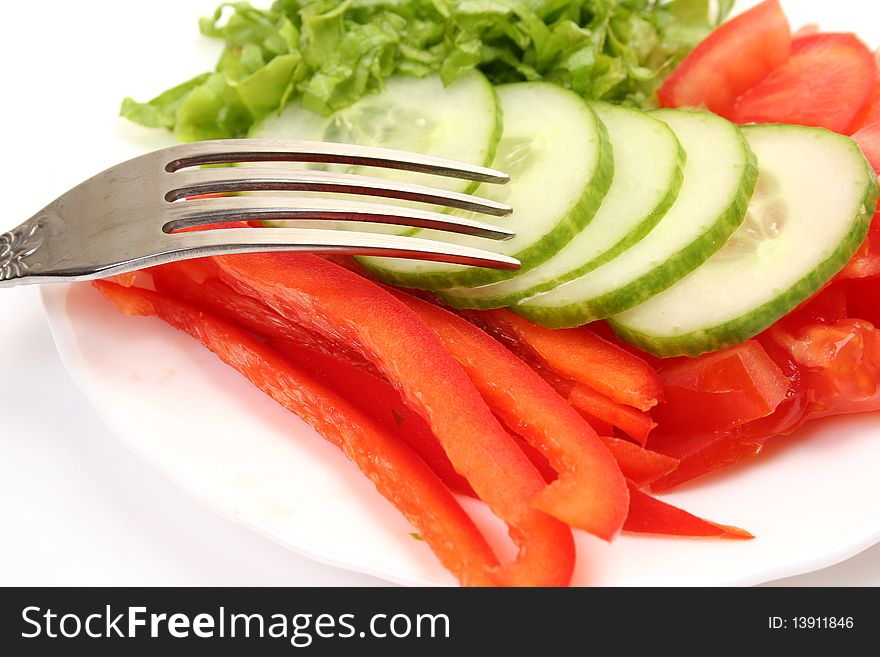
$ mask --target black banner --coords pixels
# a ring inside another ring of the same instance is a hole
[[[3,589],[0,607],[0,647],[6,655],[61,653],[65,649],[83,649],[90,655],[117,655],[144,648],[162,655],[192,654],[193,650],[210,650],[212,654],[289,654],[337,655],[365,651],[387,655],[450,654],[449,650],[492,647],[492,654],[551,654],[555,648],[586,653],[600,649],[671,651],[682,655],[803,646],[845,650],[880,637],[876,599],[873,589],[633,589],[599,589],[487,590],[391,588],[357,589],[89,589]]]

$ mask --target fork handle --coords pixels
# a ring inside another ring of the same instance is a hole
[[[44,239],[42,232],[43,226],[38,215],[0,236],[0,287],[8,287],[27,282],[31,274],[33,262],[32,257],[42,246]]]

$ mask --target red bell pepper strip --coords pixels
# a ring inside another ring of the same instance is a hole
[[[353,365],[341,358],[289,341],[288,340],[269,340],[268,344],[297,365],[321,379],[325,384],[352,404],[371,417],[389,432],[401,437],[431,468],[449,488],[455,492],[474,497],[475,493],[465,479],[456,472],[439,443],[422,417],[413,411],[401,400],[400,396],[387,380]]]
[[[531,506],[546,485],[538,471],[501,426],[458,363],[447,352],[435,334],[409,308],[380,286],[346,269],[313,255],[288,253],[225,256],[216,258],[223,280],[236,290],[260,300],[288,319],[335,341],[343,341],[359,349],[397,388],[409,406],[425,418],[455,468],[470,484],[476,493],[510,528],[510,536],[520,549],[516,559],[499,570],[499,580],[512,585],[566,585],[570,580],[574,564],[574,543],[569,527]]]
[[[753,535],[746,531],[737,527],[718,524],[698,517],[686,511],[655,498],[640,490],[634,483],[630,481],[630,511],[623,529],[628,532],[695,537],[734,539],[753,539]]]
[[[94,284],[122,312],[129,315],[156,316],[178,329],[190,334],[276,401],[305,420],[329,441],[339,446],[374,484],[380,493],[396,506],[408,519],[446,567],[465,585],[496,585],[497,560],[480,532],[449,491],[421,459],[408,447],[305,370],[297,367],[242,329],[201,310],[158,293],[138,288],[125,288],[106,281],[99,281]]]
[[[627,440],[609,436],[601,436],[603,440],[617,462],[623,475],[638,486],[647,485],[672,472],[678,467],[679,460],[641,447]]]
[[[256,299],[240,294],[213,276],[220,273],[214,261],[190,260],[151,268],[156,289],[170,296],[179,297],[241,326],[266,339],[273,348],[320,377],[333,389],[387,428],[400,435],[453,491],[471,496],[475,495],[466,480],[454,470],[448,458],[422,417],[405,405],[395,389],[360,354],[312,333],[282,317]]]
[[[790,55],[791,35],[788,22],[777,0],[768,0],[723,24],[702,41],[676,68],[657,92],[662,107],[703,107],[729,118],[736,98],[759,83],[774,69],[784,64]]]
[[[215,315],[246,328],[252,332],[268,339],[286,340],[325,354],[342,358],[351,364],[379,376],[378,370],[356,350],[347,345],[332,341],[283,317],[258,300],[238,292],[219,279],[220,271],[215,262],[209,258],[201,258],[166,264],[149,269],[157,290],[209,310]]]
[[[662,400],[663,390],[661,382],[652,368],[645,361],[600,337],[586,327],[552,330],[535,324],[506,310],[469,311],[463,316],[482,327],[486,327],[495,334],[502,332],[502,339],[518,341],[521,345],[530,350],[548,366],[559,374],[586,385],[615,401],[646,411]]]
[[[614,459],[592,428],[539,375],[502,345],[466,320],[443,309],[404,293],[394,292],[396,296],[436,333],[446,349],[461,365],[492,410],[511,430],[545,455],[559,476],[533,502],[534,506],[574,527],[581,528],[609,541],[619,531],[626,516],[627,502],[626,484]]]
[[[616,427],[638,442],[641,446],[645,445],[649,433],[656,425],[650,415],[631,407],[613,401],[589,387],[582,384],[576,384],[569,393],[568,401],[575,409],[589,415],[594,416]]]

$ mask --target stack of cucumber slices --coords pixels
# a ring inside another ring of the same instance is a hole
[[[588,101],[550,82],[524,82],[493,87],[475,71],[445,88],[437,77],[391,79],[382,90],[329,117],[319,117],[295,106],[255,127],[251,136],[324,140],[390,146],[491,166],[511,174],[508,186],[486,185],[474,189],[467,181],[446,181],[447,188],[510,203],[514,214],[497,220],[517,233],[507,242],[487,243],[479,238],[420,229],[414,235],[496,250],[521,260],[520,270],[508,271],[393,258],[361,257],[362,265],[378,278],[399,285],[430,290],[453,307],[483,309],[505,307],[550,328],[573,327],[604,318],[627,341],[659,356],[694,355],[736,344],[760,332],[815,293],[848,262],[865,237],[877,198],[876,177],[856,144],[847,137],[818,128],[784,125],[737,126],[709,112],[665,109],[651,112]]]

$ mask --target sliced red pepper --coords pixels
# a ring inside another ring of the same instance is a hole
[[[647,485],[672,472],[678,467],[679,460],[641,447],[627,440],[609,436],[601,436],[603,440],[617,462],[624,476],[639,486]]]
[[[679,456],[666,445],[685,436],[725,430],[771,414],[785,397],[790,384],[789,380],[756,340],[750,340],[734,347],[678,362],[659,373],[664,383],[666,401],[655,409],[653,415],[659,426],[651,441],[652,449]]]
[[[759,83],[773,70],[786,62],[790,54],[791,38],[789,24],[777,0],[767,0],[725,23],[715,30],[705,39],[680,63],[657,92],[662,107],[704,107],[729,118],[736,98]]]
[[[746,531],[737,527],[719,524],[700,518],[686,511],[655,498],[640,490],[633,482],[629,482],[630,490],[630,511],[623,529],[630,532],[679,536],[733,539],[753,539],[753,535]]]
[[[432,471],[411,449],[305,370],[297,367],[245,331],[194,307],[155,292],[136,288],[126,288],[100,280],[94,285],[126,315],[157,316],[178,329],[189,333],[276,401],[305,420],[327,439],[340,447],[374,484],[380,493],[395,505],[408,519],[446,567],[465,585],[495,585],[498,562],[482,535],[452,495]]]
[[[518,557],[499,572],[500,581],[515,585],[563,585],[569,582],[574,566],[574,543],[569,527],[531,506],[547,485],[537,470],[494,417],[460,365],[447,352],[435,334],[407,306],[373,282],[315,255],[288,253],[223,256],[217,259],[223,280],[238,291],[261,300],[287,319],[336,341],[343,341],[359,349],[396,387],[409,405],[425,418],[456,470],[466,478],[476,493],[511,528],[510,535],[519,547]]]
[[[574,527],[584,529],[608,541],[618,532],[626,516],[627,502],[626,484],[614,459],[591,426],[580,417],[558,393],[525,363],[488,335],[464,319],[432,304],[396,291],[396,296],[436,333],[448,352],[459,362],[493,411],[511,430],[545,455],[558,476],[534,501],[534,506]]]
[[[501,334],[502,339],[517,341],[532,352],[557,373],[588,386],[616,402],[647,411],[662,399],[663,391],[662,384],[651,366],[637,356],[600,337],[586,327],[552,330],[535,324],[506,310],[468,312],[465,316],[480,326]]]
[[[258,300],[238,292],[219,279],[220,271],[215,262],[209,258],[201,258],[167,264],[149,269],[157,290],[209,310],[217,316],[244,327],[251,331],[268,339],[285,340],[328,355],[342,358],[353,365],[379,376],[378,370],[355,349],[309,330],[283,317]]]
[[[269,345],[296,364],[319,378],[329,387],[372,418],[389,432],[399,436],[421,457],[451,490],[475,498],[475,494],[465,479],[456,472],[439,443],[422,417],[408,407],[388,381],[381,377],[355,366],[343,359],[287,340],[269,340]]]
[[[569,393],[568,401],[574,408],[588,415],[594,416],[616,427],[635,440],[644,447],[650,432],[656,425],[650,415],[631,407],[613,401],[589,387],[582,384],[576,384]]]
[[[773,123],[778,122],[820,127],[844,134],[848,133],[853,123],[871,101],[878,77],[877,65],[871,52],[855,35],[840,33],[821,33],[800,37],[793,41],[791,55],[787,62],[769,73],[761,82],[744,93],[737,101],[732,118],[736,123]]]

